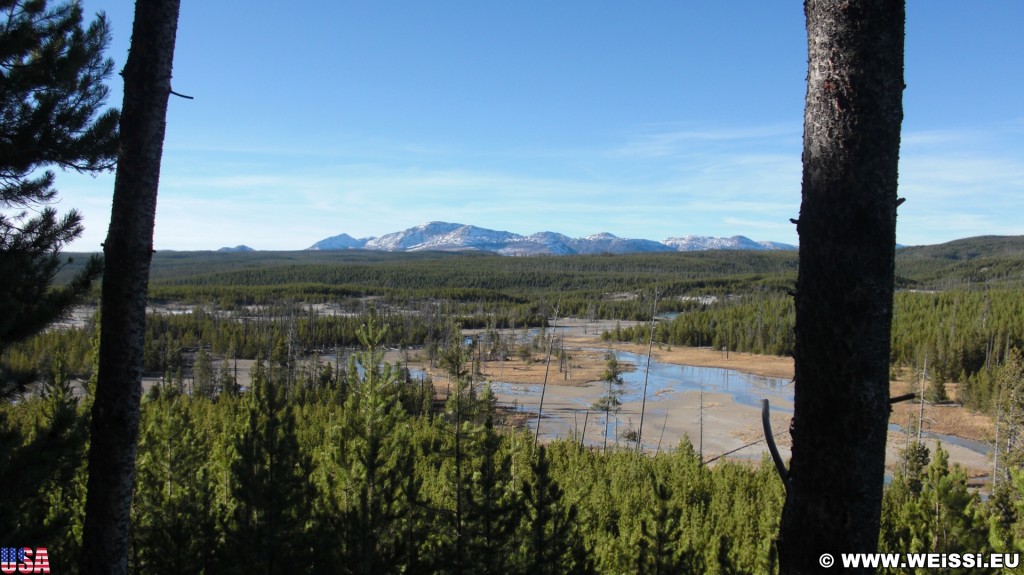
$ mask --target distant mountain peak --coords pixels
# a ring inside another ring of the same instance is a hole
[[[386,251],[420,251],[429,250],[452,251],[489,251],[504,255],[566,255],[571,254],[664,252],[720,249],[737,250],[759,250],[796,249],[795,246],[773,242],[756,242],[745,237],[717,238],[691,235],[669,238],[661,242],[651,240],[621,238],[610,233],[603,232],[580,238],[571,238],[559,233],[547,231],[524,236],[510,232],[493,230],[457,223],[432,221],[408,229],[375,237],[356,239],[344,233],[318,241],[307,249],[320,250],[362,249]]]
[[[310,246],[307,250],[331,250],[362,249],[371,238],[356,239],[345,233],[323,239]]]
[[[741,235],[737,235],[727,238],[721,238],[702,236],[689,235],[678,237],[670,237],[661,242],[679,251],[728,250],[793,250],[797,248],[791,245],[768,241],[755,241]]]
[[[216,250],[219,252],[251,252],[256,250],[246,245],[238,245],[233,247],[223,247]]]

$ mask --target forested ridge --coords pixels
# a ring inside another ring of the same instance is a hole
[[[553,316],[648,321],[654,309],[663,320],[656,322],[655,341],[668,345],[703,346],[774,355],[791,355],[793,342],[792,292],[797,258],[790,252],[743,252],[721,251],[627,255],[507,257],[478,253],[388,253],[365,251],[256,253],[158,252],[154,258],[151,302],[181,304],[193,314],[152,314],[147,329],[146,371],[159,373],[176,367],[175,350],[194,351],[204,345],[215,355],[253,359],[261,349],[265,357],[286,338],[304,352],[356,345],[355,332],[370,312],[379,313],[390,326],[388,346],[438,346],[447,321],[454,320],[465,328],[509,329],[542,326]],[[1024,347],[1024,239],[1017,237],[978,237],[935,246],[906,247],[897,251],[897,276],[902,287],[895,293],[891,364],[895,367],[922,369],[927,355],[929,376],[936,381],[961,383],[959,398],[974,409],[993,410],[993,374],[1011,348]],[[65,365],[83,371],[87,336],[81,329],[47,333],[7,351],[6,363],[31,372],[53,345],[65,350]],[[607,332],[606,339],[645,343],[649,329],[626,326]],[[314,304],[327,304],[330,309],[314,311]]]
[[[356,250],[333,251],[249,252],[236,253],[160,251],[154,254],[151,277],[155,300],[174,294],[181,299],[204,297],[203,286],[217,286],[220,292],[242,300],[260,299],[260,290],[276,287],[278,295],[288,295],[289,286],[296,286],[296,294],[315,301],[313,286],[347,288],[366,295],[409,294],[449,288],[489,289],[512,297],[523,293],[544,294],[562,290],[605,293],[657,287],[665,294],[733,293],[754,286],[767,285],[775,289],[788,289],[795,281],[797,254],[789,251],[712,251],[610,255],[508,257],[479,252],[421,252],[399,253]],[[897,288],[929,290],[994,286],[1018,287],[1024,279],[1024,238],[1017,236],[984,236],[935,245],[904,247],[897,250]],[[88,254],[68,254],[73,261],[63,269],[58,279],[68,278],[86,262]],[[174,288],[186,286],[199,289],[198,294]]]

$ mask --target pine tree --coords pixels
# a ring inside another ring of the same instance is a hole
[[[83,232],[81,215],[74,209],[61,216],[49,204],[56,200],[54,166],[83,173],[94,173],[112,168],[117,150],[119,113],[115,110],[103,110],[109,90],[104,83],[113,70],[113,62],[102,55],[110,43],[110,31],[104,15],[100,14],[84,29],[82,8],[78,2],[64,2],[52,7],[44,0],[0,0],[0,133],[0,278],[0,350],[37,332],[67,312],[86,293],[101,271],[101,259],[91,258],[70,283],[60,289],[50,290],[55,274],[64,265],[59,251]],[[6,378],[0,368],[0,391],[11,393],[4,385]]]
[[[253,390],[245,397],[235,445],[238,457],[232,465],[232,492],[236,507],[227,535],[227,553],[231,564],[223,567],[234,572],[251,572],[271,574],[288,569],[306,572],[312,558],[306,523],[310,516],[314,490],[309,480],[310,466],[308,459],[300,450],[296,437],[294,416],[283,391],[270,378],[258,377],[253,382]]]
[[[995,447],[994,456],[999,467],[993,479],[998,482],[1008,479],[1010,469],[1020,469],[1024,463],[1024,359],[1019,349],[1011,348],[1004,361],[995,371],[995,383],[998,399],[996,424],[999,428],[998,443]]]
[[[193,367],[193,394],[196,396],[211,399],[216,395],[213,363],[210,354],[204,347],[200,346]]]
[[[466,364],[472,360],[472,350],[464,344],[460,326],[453,324],[449,326],[448,342],[440,354],[440,364],[448,373],[450,390],[446,405],[446,413],[449,418],[448,434],[452,467],[448,468],[448,482],[452,489],[452,507],[450,519],[452,551],[448,558],[453,573],[460,573],[468,567],[466,522],[467,476],[470,446],[475,429],[472,421],[475,410],[472,382],[470,377],[471,369]]]
[[[234,396],[238,394],[238,384],[232,368],[227,357],[225,357],[217,374],[217,386],[221,394],[230,396]]]
[[[590,408],[596,411],[604,412],[605,423],[604,442],[603,451],[607,452],[610,421],[612,413],[617,414],[621,409],[621,402],[619,398],[621,391],[617,388],[623,384],[621,369],[616,358],[612,352],[608,352],[606,356],[606,367],[601,380],[606,382],[607,388],[606,393],[597,400]]]
[[[9,541],[21,538],[45,541],[53,554],[52,562],[55,568],[69,569],[78,550],[79,542],[76,535],[81,531],[81,514],[84,491],[87,417],[74,396],[67,374],[58,359],[46,376],[42,396],[24,399],[16,405],[4,405],[0,410],[0,483],[3,487],[5,504],[0,507],[0,539]]]
[[[906,487],[911,497],[917,497],[921,494],[925,477],[925,472],[929,464],[930,458],[930,453],[926,446],[920,442],[914,441],[907,446],[902,455],[903,465],[902,476],[906,482]]]
[[[525,564],[527,573],[541,575],[550,574],[591,573],[594,569],[577,527],[577,508],[573,505],[566,507],[563,501],[563,491],[551,474],[550,462],[547,457],[545,446],[539,446],[535,460],[531,465],[532,479],[523,486],[523,496],[526,506],[526,523],[528,531],[525,544]]]
[[[652,475],[653,489],[653,508],[647,517],[641,520],[641,534],[639,559],[636,572],[658,575],[688,571],[695,571],[692,557],[680,550],[680,539],[682,535],[682,510],[673,504],[673,493],[670,486]]]
[[[340,511],[344,519],[344,551],[347,572],[365,574],[394,571],[400,561],[416,562],[415,554],[408,546],[412,541],[402,541],[400,537],[411,532],[418,533],[415,507],[419,500],[419,484],[415,476],[412,427],[399,399],[399,370],[383,362],[383,343],[387,330],[372,319],[356,333],[364,349],[353,359],[362,369],[362,375],[351,380],[343,414],[343,445],[339,446],[337,465],[342,477],[336,488]]]
[[[397,463],[395,475],[401,485],[397,499],[400,503],[400,513],[395,514],[395,539],[394,562],[397,570],[410,574],[423,573],[437,573],[437,548],[431,546],[431,540],[437,538],[436,525],[436,516],[429,506],[422,476],[417,470],[418,465],[429,457],[428,445],[414,434],[408,435],[402,434],[397,439],[411,442],[414,447],[412,451],[404,455]]]
[[[882,550],[891,553],[948,553],[966,549],[985,554],[989,549],[988,517],[978,494],[968,491],[966,473],[957,465],[950,469],[948,453],[938,445],[931,463],[917,474],[920,479],[919,492],[915,494],[912,478],[899,470],[884,497],[882,526],[880,542]],[[911,457],[920,458],[917,452],[907,452]]]
[[[948,401],[948,395],[945,386],[947,379],[945,375],[938,365],[934,365],[931,374],[925,374],[929,379],[927,389],[925,393],[927,401],[938,404]]]
[[[495,431],[493,423],[493,412],[486,416],[483,430],[476,446],[478,458],[466,492],[465,513],[466,563],[474,573],[487,574],[508,573],[513,570],[516,529],[522,512],[520,499],[512,488],[511,455],[505,448],[505,439]]]
[[[217,523],[213,477],[208,461],[212,446],[209,423],[192,415],[201,403],[182,395],[174,395],[146,405],[139,446],[137,491],[133,508],[133,567],[136,572],[173,574],[210,572],[214,563],[214,552],[221,537]]]

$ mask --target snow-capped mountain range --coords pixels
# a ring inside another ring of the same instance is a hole
[[[608,233],[601,233],[581,238],[573,238],[554,232],[541,232],[525,236],[505,231],[497,231],[464,224],[443,222],[431,222],[411,228],[375,237],[356,239],[345,233],[315,242],[308,250],[333,250],[356,249],[377,250],[394,252],[435,250],[446,251],[489,251],[504,255],[551,255],[688,251],[711,250],[796,250],[796,246],[768,241],[754,241],[742,236],[719,238],[700,236],[671,237],[659,242],[650,240],[620,238]]]

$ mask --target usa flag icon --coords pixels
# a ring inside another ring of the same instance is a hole
[[[0,573],[7,575],[15,573],[50,573],[47,548],[38,548],[34,550],[28,547],[14,548],[2,547],[0,551]]]
[[[0,563],[14,563],[23,562],[25,558],[25,548],[9,548],[5,547],[0,549]]]
[[[25,553],[26,549],[24,547],[18,548],[10,548],[4,547],[0,549],[0,569],[2,569],[4,573],[14,573],[13,569],[16,569],[19,563],[24,563],[26,555]]]

